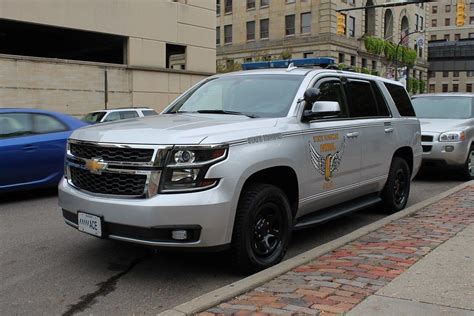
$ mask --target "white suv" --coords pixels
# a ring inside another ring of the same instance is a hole
[[[89,113],[82,118],[81,120],[85,122],[93,124],[98,123],[115,121],[124,119],[128,119],[132,118],[149,116],[159,114],[154,110],[149,108],[143,107],[137,108],[131,107],[126,108],[121,108],[106,110],[102,110]]]

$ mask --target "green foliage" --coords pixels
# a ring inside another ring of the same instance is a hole
[[[290,59],[292,58],[292,54],[291,50],[287,49],[286,49],[282,51],[279,57],[279,59],[281,59],[285,60]]]
[[[343,63],[339,63],[341,64],[338,64],[338,68],[339,70],[343,70],[347,68],[347,65]]]
[[[364,44],[367,52],[374,54],[379,55],[383,53],[386,58],[390,61],[398,60],[399,63],[410,66],[413,66],[416,60],[417,56],[416,50],[400,45],[398,45],[398,50],[396,44],[382,39],[370,36],[364,36]]]
[[[364,44],[367,51],[374,54],[378,55],[382,54],[383,51],[384,53],[384,48],[387,42],[386,42],[382,39],[371,36],[365,36],[364,39]]]
[[[241,63],[235,62],[228,63],[224,64],[219,62],[217,62],[216,67],[216,72],[219,73],[225,73],[237,71],[241,70]]]
[[[426,82],[423,80],[419,80],[419,93],[425,93],[426,89]]]
[[[424,80],[420,80],[413,78],[409,78],[407,81],[407,91],[413,93],[413,94],[420,93],[424,93],[426,88],[426,83]]]
[[[379,71],[375,70],[373,70],[372,69],[371,74],[375,76],[379,76]]]
[[[364,67],[361,68],[361,73],[367,74],[371,74],[370,70],[368,68]]]

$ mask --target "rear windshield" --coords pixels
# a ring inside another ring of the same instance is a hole
[[[465,119],[473,117],[473,98],[461,96],[428,96],[424,97],[415,97],[412,101],[417,116],[421,118],[450,119]]]
[[[282,117],[286,116],[290,108],[292,102],[300,85],[304,78],[302,75],[269,75],[251,74],[253,75],[245,75],[227,76],[211,79],[205,82],[179,100],[167,113],[182,112],[216,111],[230,111],[243,113],[257,117]]]
[[[95,123],[100,122],[106,113],[107,112],[92,112],[83,117],[81,120],[88,123]]]

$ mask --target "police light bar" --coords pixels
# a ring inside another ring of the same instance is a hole
[[[306,67],[311,66],[311,67],[315,66],[326,67],[335,63],[333,59],[325,57],[319,58],[303,58],[283,60],[266,61],[252,62],[241,63],[242,70],[266,69],[271,68],[287,68],[291,64],[296,67]]]

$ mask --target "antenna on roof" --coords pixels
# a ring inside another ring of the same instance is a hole
[[[287,66],[289,67],[285,70],[288,72],[292,71],[293,70],[298,68],[295,66],[294,67],[294,63],[291,63]]]

